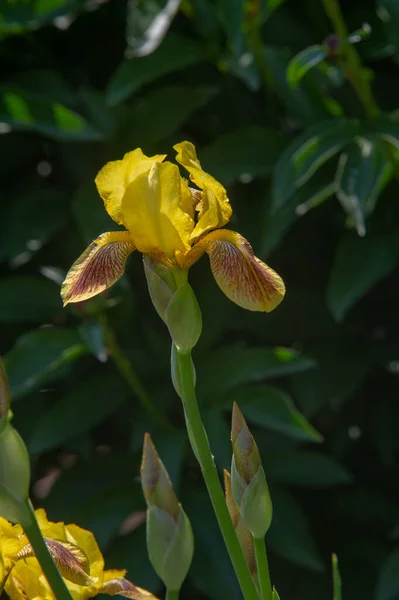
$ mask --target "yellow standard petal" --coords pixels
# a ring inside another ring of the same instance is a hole
[[[96,185],[99,193],[104,202],[106,210],[112,219],[119,224],[124,224],[123,215],[121,211],[121,205],[123,197],[129,184],[136,178],[142,174],[150,170],[153,164],[161,162],[165,159],[166,155],[157,155],[149,157],[143,154],[142,150],[139,148],[126,154],[122,160],[113,161],[106,164],[99,172],[95,180]]]
[[[136,250],[127,231],[105,233],[99,236],[85,251],[77,260],[70,269],[62,286],[61,293],[64,302],[64,306],[69,303],[86,300],[98,294],[113,285],[124,273],[126,260],[131,252]]]
[[[195,241],[200,236],[212,229],[223,227],[230,219],[232,211],[225,188],[215,179],[203,170],[197,157],[194,145],[189,142],[185,141],[173,146],[177,153],[176,160],[190,172],[190,178],[202,191],[202,197],[196,208],[199,212],[198,221],[191,235],[191,241]]]
[[[37,562],[25,561],[20,560],[12,570],[6,582],[5,590],[10,600],[22,600],[26,599],[43,600],[54,600],[54,596]]]
[[[122,210],[125,225],[129,231],[135,247],[144,254],[155,254],[164,253],[168,258],[173,259],[176,251],[186,253],[189,249],[189,239],[194,226],[191,216],[183,210],[184,199],[186,203],[188,198],[182,197],[182,191],[187,195],[187,189],[183,186],[178,167],[168,162],[156,164],[151,167],[150,171],[134,179],[127,189],[122,201]]]
[[[186,269],[199,259],[204,252],[208,253],[212,272],[218,285],[228,298],[243,308],[253,311],[269,312],[278,306],[285,296],[285,284],[278,274],[254,255],[251,245],[244,237],[237,233],[229,230],[223,229],[211,233],[200,240],[186,256],[179,258],[180,267]]]

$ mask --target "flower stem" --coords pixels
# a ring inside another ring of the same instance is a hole
[[[272,600],[272,590],[267,557],[265,541],[264,538],[254,538],[254,545],[257,568],[258,573],[258,577],[262,600]]]
[[[206,432],[203,425],[196,397],[194,383],[194,375],[192,367],[191,353],[180,353],[177,349],[176,358],[179,380],[179,391],[183,403],[190,440],[194,453],[198,459],[211,501],[231,560],[237,576],[245,600],[258,600],[257,592],[248,567],[244,557],[229,514],[222,488],[210,448]]]
[[[122,351],[119,345],[114,332],[108,321],[106,315],[102,313],[100,320],[104,328],[104,334],[109,353],[119,372],[138,400],[143,409],[156,419],[159,424],[170,429],[171,424],[164,414],[158,408],[153,402],[151,398],[148,394],[129,360]]]
[[[166,595],[166,600],[178,600],[179,598],[179,590],[170,590],[168,587]]]
[[[72,597],[61,575],[56,566],[45,542],[37,522],[33,508],[29,499],[25,504],[29,517],[22,524],[24,531],[28,538],[37,559],[48,582],[54,595],[57,600],[72,600]]]

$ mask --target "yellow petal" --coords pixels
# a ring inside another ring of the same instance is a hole
[[[61,288],[61,295],[65,305],[71,302],[77,302],[86,300],[98,294],[111,286],[123,275],[126,261],[130,254],[135,248],[127,231],[105,233],[99,236],[84,252],[71,267]]]
[[[216,180],[202,169],[201,165],[197,157],[194,145],[189,142],[185,141],[173,146],[177,153],[176,160],[188,170],[191,180],[203,191],[201,201],[196,208],[199,209],[198,221],[191,236],[191,241],[195,241],[199,236],[213,229],[223,227],[230,219],[232,212],[225,188]]]
[[[125,224],[129,231],[133,242],[136,248],[144,254],[162,252],[169,258],[173,258],[176,251],[186,252],[189,248],[189,240],[194,224],[192,218],[182,209],[182,180],[177,166],[168,162],[160,164],[154,164],[149,172],[137,177],[128,187],[122,201],[122,210]]]
[[[10,600],[22,600],[26,599],[43,600],[54,600],[54,596],[37,562],[29,561],[19,561],[12,570],[7,580],[5,589]]]
[[[104,582],[102,586],[99,590],[99,593],[113,595],[117,594],[135,600],[159,600],[153,595],[147,591],[134,585],[129,581],[124,578],[124,571],[118,571],[110,570],[104,572]]]
[[[14,526],[5,519],[0,516],[0,557],[7,573],[13,564],[17,559],[18,554],[20,550],[27,542],[26,536],[24,535],[20,526]]]
[[[285,296],[285,288],[284,283],[278,274],[254,255],[252,248],[248,241],[238,233],[223,229],[211,233],[200,240],[186,256],[179,256],[179,263],[182,268],[189,268],[206,251],[209,255],[212,272],[218,285],[228,298],[243,308],[253,311],[269,312],[278,306]]]
[[[150,170],[153,164],[161,162],[165,159],[166,155],[157,155],[149,157],[143,154],[142,150],[139,148],[126,154],[122,160],[113,161],[106,164],[99,172],[95,180],[96,185],[99,193],[104,202],[106,210],[113,220],[120,224],[124,224],[123,215],[121,211],[121,205],[123,197],[129,184],[138,176]]]

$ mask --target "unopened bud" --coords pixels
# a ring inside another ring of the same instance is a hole
[[[243,520],[235,503],[232,492],[231,477],[228,471],[224,469],[224,483],[226,499],[226,503],[241,547],[250,571],[255,583],[258,587],[257,567],[254,546],[253,537]]]
[[[147,547],[150,560],[157,574],[163,581],[166,587],[171,590],[179,590],[186,576],[192,560],[194,546],[192,528],[187,516],[176,497],[168,474],[153,444],[150,436],[146,433],[144,443],[141,471],[142,486],[147,505]]]
[[[253,437],[238,406],[235,402],[233,406],[231,438],[233,450],[232,468],[231,472],[233,497],[243,520],[254,537],[263,538],[270,526],[272,518],[272,504],[259,452]]]
[[[189,352],[196,344],[201,334],[202,328],[202,315],[195,295],[187,280],[187,273],[179,269],[170,268],[146,256],[144,260],[144,267],[151,299],[158,314],[167,326],[172,339],[177,348],[182,352]]]

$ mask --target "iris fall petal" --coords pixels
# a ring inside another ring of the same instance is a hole
[[[228,298],[243,308],[253,311],[269,312],[276,308],[284,298],[285,286],[279,275],[254,255],[251,245],[244,237],[237,233],[227,230],[219,230],[211,233],[199,241],[198,246],[203,246],[209,257],[212,272],[218,285]]]
[[[129,255],[135,248],[127,231],[103,233],[94,241],[90,245],[71,267],[61,288],[61,293],[64,304],[86,300],[110,287],[123,275],[126,261]]]

